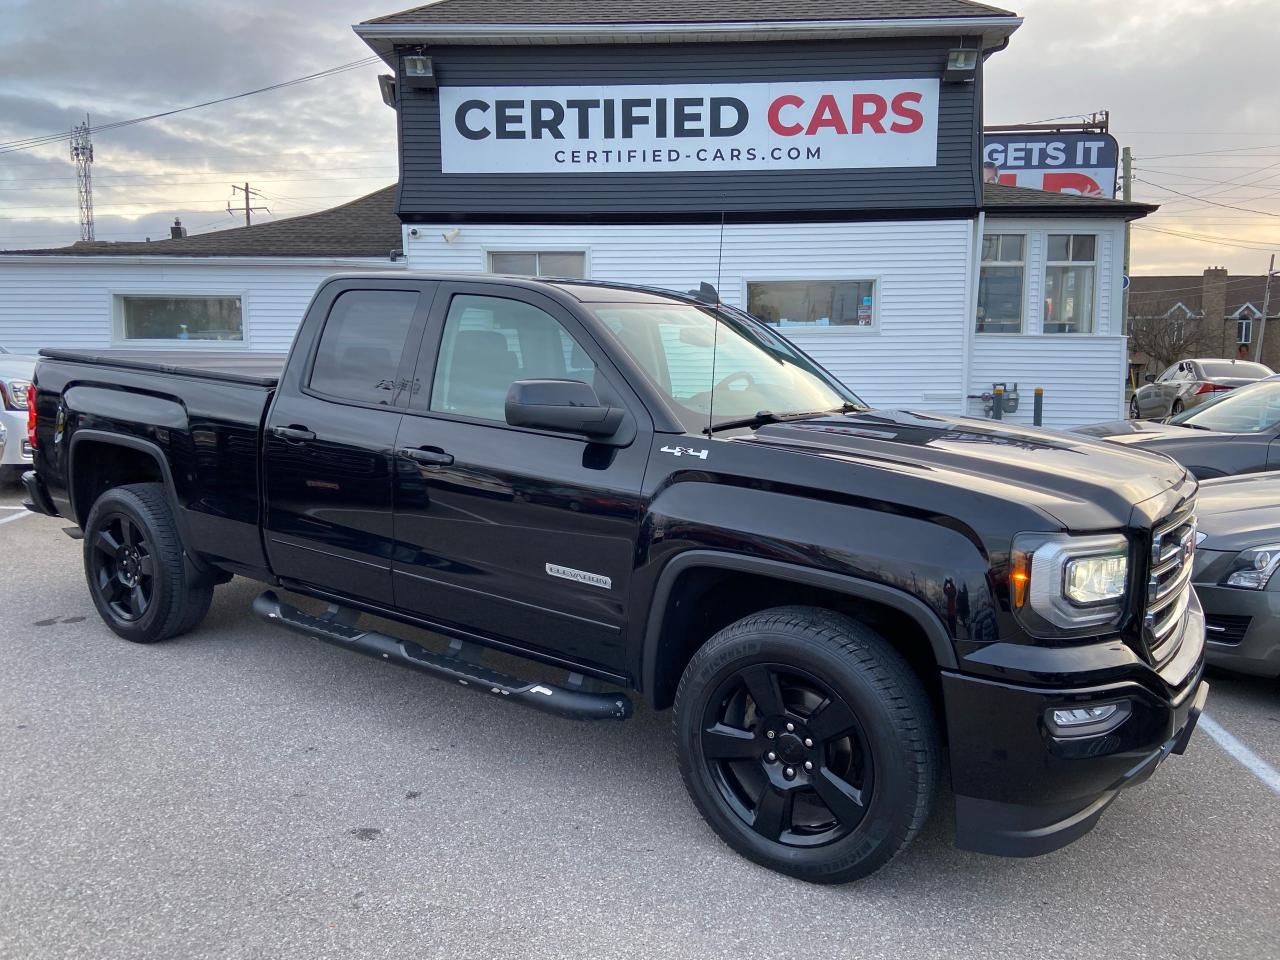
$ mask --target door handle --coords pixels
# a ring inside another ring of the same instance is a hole
[[[422,448],[405,448],[398,451],[401,455],[419,464],[437,466],[444,466],[453,464],[454,460],[453,456],[437,448],[420,447]]]
[[[277,426],[272,429],[272,433],[276,436],[287,441],[298,442],[312,440],[316,439],[316,434],[305,427],[296,426]]]

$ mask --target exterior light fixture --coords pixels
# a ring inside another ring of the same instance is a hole
[[[979,51],[975,48],[955,48],[948,52],[946,67],[942,80],[947,83],[964,83],[973,82],[976,78],[979,55]]]
[[[394,109],[396,105],[396,82],[394,76],[387,74],[378,76],[379,86],[382,98],[385,104]]]
[[[412,87],[419,88],[434,89],[438,85],[434,74],[432,57],[416,54],[403,56],[401,75],[406,84]]]

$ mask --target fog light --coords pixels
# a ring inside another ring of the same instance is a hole
[[[1053,732],[1060,736],[1082,736],[1095,735],[1115,729],[1129,716],[1130,708],[1127,701],[1077,707],[1052,708],[1046,712],[1048,725]]]

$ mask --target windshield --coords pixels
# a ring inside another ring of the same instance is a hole
[[[1273,371],[1262,364],[1244,361],[1220,361],[1202,361],[1200,365],[1206,377],[1213,378],[1261,379],[1273,375]]]
[[[857,397],[773,331],[738,312],[678,303],[596,304],[590,308],[645,373],[655,387],[669,399],[686,429],[693,433],[706,427],[713,411],[712,424],[751,416],[766,411],[777,416],[838,410],[846,404],[865,406]]]
[[[1280,425],[1280,379],[1257,382],[1221,395],[1206,403],[1170,418],[1170,423],[1188,425],[1214,431],[1232,433],[1260,433]]]

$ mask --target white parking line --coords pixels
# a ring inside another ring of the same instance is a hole
[[[1207,733],[1227,752],[1251,772],[1265,785],[1280,796],[1280,772],[1252,751],[1205,712],[1199,719],[1199,725]]]
[[[8,523],[26,516],[31,515],[31,512],[26,510],[25,508],[22,508],[22,512],[13,513],[0,519],[0,524]]]

